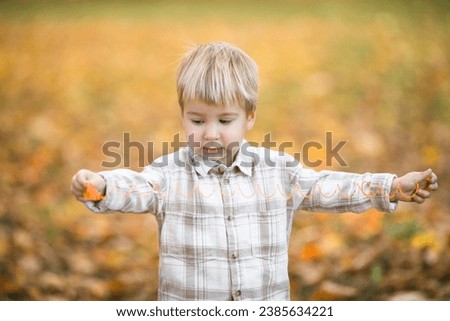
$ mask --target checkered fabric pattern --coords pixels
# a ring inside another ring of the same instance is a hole
[[[294,213],[298,210],[329,212],[362,212],[374,207],[381,211],[393,212],[397,204],[389,201],[389,195],[394,174],[359,174],[331,171],[316,171],[304,168],[291,156],[259,147],[253,147],[244,141],[231,167],[206,161],[194,154],[190,148],[182,148],[176,152],[157,159],[140,173],[125,169],[100,172],[107,182],[106,198],[100,201],[85,203],[91,210],[102,213],[119,212],[152,213],[158,222],[160,254],[159,287],[159,300],[289,300],[288,246]]]

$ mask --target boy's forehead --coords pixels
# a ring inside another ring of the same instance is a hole
[[[207,113],[218,114],[238,114],[243,112],[245,113],[244,107],[237,103],[221,105],[222,104],[209,104],[201,100],[192,100],[186,102],[184,106],[184,112],[187,114],[203,114]]]

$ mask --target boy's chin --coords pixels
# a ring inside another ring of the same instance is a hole
[[[220,162],[224,163],[225,161],[225,155],[212,155],[204,153],[202,155],[203,159],[213,162]]]
[[[228,159],[226,150],[224,149],[221,150],[213,153],[211,153],[204,151],[201,154],[203,158],[204,159],[211,162],[219,162],[225,164],[229,163],[227,162],[227,158]]]

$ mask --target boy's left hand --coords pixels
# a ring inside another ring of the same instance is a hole
[[[394,178],[391,189],[391,201],[400,201],[422,203],[431,196],[431,192],[437,190],[438,186],[437,181],[437,177],[435,173],[433,173],[431,169],[421,172],[412,172],[408,173],[403,176],[398,178]]]

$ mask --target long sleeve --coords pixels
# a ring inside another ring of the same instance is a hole
[[[120,169],[108,171],[103,171],[98,173],[106,180],[106,194],[104,200],[97,202],[87,202],[86,206],[93,211],[99,213],[123,212],[144,213],[152,213],[156,215],[162,212],[163,202],[163,193],[166,186],[164,176],[161,169],[155,168],[148,166],[141,173],[126,169]]]
[[[391,202],[389,198],[392,182],[395,175],[391,174],[378,173],[374,174],[370,173],[358,174],[334,171],[325,171],[317,172],[307,169],[300,169],[295,174],[293,181],[293,185],[296,189],[296,193],[301,201],[298,205],[298,209],[313,211],[336,212],[353,212],[360,213],[372,208],[374,208],[380,211],[393,212],[397,206],[397,202]]]

